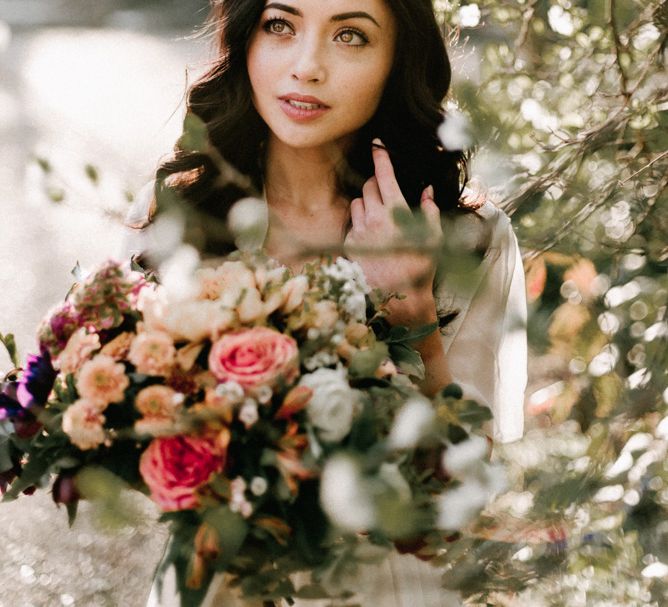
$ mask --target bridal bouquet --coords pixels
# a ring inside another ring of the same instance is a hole
[[[77,481],[85,470],[103,469],[150,496],[171,526],[171,540],[158,573],[174,566],[182,605],[200,605],[215,572],[226,572],[228,585],[240,585],[244,593],[266,599],[347,595],[351,569],[365,560],[383,557],[389,549],[418,551],[425,559],[438,553],[446,538],[471,521],[502,483],[502,475],[486,461],[487,440],[473,432],[489,415],[488,410],[464,399],[454,385],[429,400],[415,386],[425,371],[420,357],[410,344],[436,328],[432,325],[413,332],[389,325],[383,318],[384,297],[370,290],[358,265],[341,258],[329,263],[308,265],[300,276],[257,254],[237,253],[217,267],[201,268],[187,281],[172,286],[111,260],[73,286],[65,301],[50,312],[38,329],[39,353],[5,377],[0,395],[0,485],[7,501],[53,481],[53,499],[66,505],[72,519],[85,492]],[[297,588],[292,573],[310,571],[309,581]],[[12,351],[11,337],[0,337]]]

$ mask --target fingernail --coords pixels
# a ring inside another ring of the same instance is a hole
[[[423,191],[422,198],[423,201],[427,199],[434,200],[434,189],[432,185],[430,185]]]
[[[377,137],[372,140],[372,147],[383,149],[387,149],[383,143],[380,138]]]

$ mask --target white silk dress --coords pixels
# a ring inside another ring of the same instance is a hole
[[[456,313],[453,319],[440,330],[452,379],[463,388],[465,395],[489,406],[493,413],[492,436],[497,443],[518,440],[523,434],[523,405],[527,376],[526,308],[524,273],[519,248],[508,216],[487,199],[480,207],[459,217],[446,227],[446,238],[457,238],[463,247],[474,248],[481,243],[487,246],[480,268],[453,293],[445,284],[435,286],[437,309],[440,315]],[[352,600],[296,600],[296,607],[323,607],[359,604],[363,607],[451,607],[459,603],[455,595],[441,588],[441,571],[409,554],[392,553],[382,563],[362,567],[358,579],[356,597]],[[225,586],[224,576],[220,575],[213,582],[203,607],[262,607],[261,602],[241,598]],[[173,577],[168,574],[160,598],[154,585],[146,607],[179,607]],[[147,187],[140,194],[128,218],[128,225],[144,225],[149,214],[152,188]],[[129,235],[125,252],[138,253],[150,246],[150,230],[143,230]],[[265,237],[257,243],[261,248]]]

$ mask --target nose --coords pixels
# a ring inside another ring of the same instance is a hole
[[[294,60],[292,75],[293,80],[302,82],[321,83],[326,79],[326,71],[323,53],[323,49],[315,37],[305,37],[300,44],[295,45],[296,54]]]

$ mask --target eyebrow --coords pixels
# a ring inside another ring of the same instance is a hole
[[[333,15],[330,20],[336,22],[344,21],[349,19],[358,18],[368,19],[380,28],[379,24],[369,13],[362,11],[354,11]],[[271,8],[281,10],[293,15],[303,17],[302,13],[297,9],[291,6],[275,2],[271,2],[264,7],[264,11]]]

